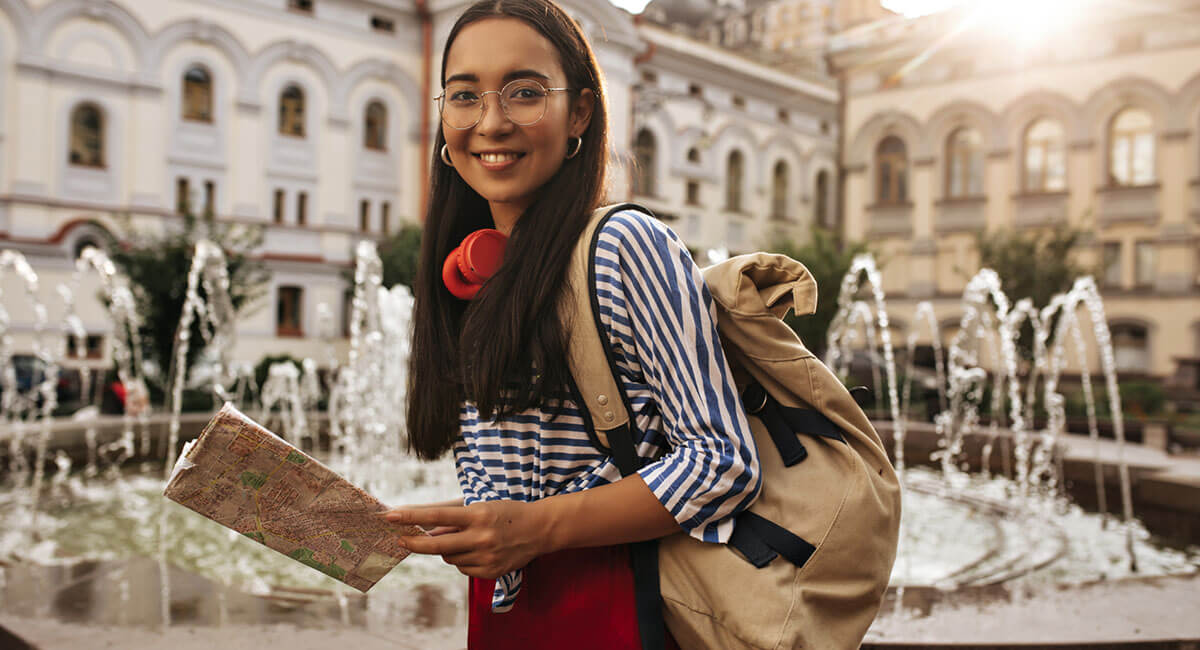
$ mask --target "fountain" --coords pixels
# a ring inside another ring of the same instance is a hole
[[[325,358],[272,364],[259,387],[249,360],[232,359],[237,320],[229,295],[224,257],[218,247],[202,240],[196,246],[176,338],[167,411],[156,415],[145,409],[137,315],[128,285],[98,248],[83,252],[72,285],[60,289],[66,345],[53,345],[36,275],[16,252],[0,252],[0,275],[11,270],[20,278],[35,319],[34,354],[45,370],[42,379],[23,391],[15,378],[7,296],[0,304],[0,410],[7,453],[6,491],[0,494],[0,614],[6,610],[47,616],[55,612],[54,597],[19,602],[32,593],[53,593],[85,580],[126,605],[106,615],[104,622],[158,626],[200,621],[221,625],[264,620],[297,621],[281,607],[324,621],[380,629],[402,622],[449,629],[464,622],[465,580],[437,558],[412,556],[364,597],[327,578],[159,498],[188,421],[183,411],[183,387],[203,380],[217,404],[228,401],[268,423],[289,441],[321,455],[329,465],[388,504],[425,503],[459,497],[452,462],[420,463],[403,452],[412,297],[406,287],[383,288],[381,263],[372,243],[363,241],[355,251],[354,292],[345,360],[336,354],[330,309],[318,307]],[[919,303],[906,337],[900,377],[880,272],[871,256],[858,256],[844,279],[826,361],[839,375],[849,374],[856,356],[865,350],[882,430],[890,434],[906,494],[900,554],[893,577],[896,612],[902,611],[905,589],[963,590],[985,585],[1078,583],[1095,579],[1194,572],[1197,555],[1156,546],[1134,516],[1115,370],[1103,306],[1089,277],[1039,310],[1026,300],[1011,305],[995,273],[985,269],[969,281],[962,298],[960,327],[944,350],[933,303]],[[1092,445],[1101,445],[1083,323],[1090,324],[1100,351],[1109,411],[1113,415],[1122,506],[1120,522],[1112,527],[1105,509],[1102,462],[1094,461],[1101,512],[1091,515],[1065,498],[1059,464],[1066,425],[1061,379],[1070,355],[1081,374]],[[114,436],[101,430],[94,406],[75,422],[53,417],[55,377],[62,362],[80,356],[85,331],[74,307],[84,273],[99,276],[110,324],[112,356],[129,405]],[[930,429],[938,444],[928,459],[908,452],[908,435],[922,426],[909,418],[915,373],[914,354],[922,330],[933,343],[936,409]],[[79,470],[61,445],[72,430],[84,432],[83,467]],[[1026,325],[1033,331],[1033,359],[1023,363],[1017,349],[1019,333]],[[978,472],[967,471],[967,442],[982,438]],[[145,469],[155,439],[159,440],[163,475]],[[193,344],[205,350],[189,378],[185,360]],[[990,465],[998,450],[1007,460],[995,471]]]

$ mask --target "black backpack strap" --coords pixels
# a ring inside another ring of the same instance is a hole
[[[606,433],[613,460],[623,477],[634,474],[643,464],[636,451],[635,440],[639,439],[635,419],[635,411],[625,391],[617,369],[614,352],[600,320],[600,312],[594,270],[598,239],[604,224],[615,212],[625,209],[635,209],[651,215],[645,207],[627,203],[613,207],[596,228],[590,243],[587,271],[594,326],[600,334],[600,338],[610,370],[616,382],[620,398],[628,414],[628,423]],[[657,539],[630,544],[631,565],[634,579],[635,601],[642,650],[663,650],[665,646],[665,623],[662,612],[663,606],[659,580]]]
[[[759,417],[766,428],[786,467],[790,467],[804,460],[807,456],[807,452],[797,435],[802,433],[812,436],[819,436],[846,443],[843,432],[827,416],[814,409],[783,406],[758,383],[753,381],[743,392],[742,399],[747,415]]]

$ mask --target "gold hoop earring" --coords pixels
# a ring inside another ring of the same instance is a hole
[[[448,155],[448,145],[444,143],[440,151],[440,156],[443,163],[450,167],[454,167],[454,166]]]
[[[582,137],[575,137],[574,148],[567,153],[566,158],[571,159],[575,157],[580,151],[582,147]],[[569,141],[568,146],[570,150],[571,144]]]

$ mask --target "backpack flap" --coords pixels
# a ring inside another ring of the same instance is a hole
[[[607,432],[629,424],[630,416],[625,406],[623,393],[617,383],[594,317],[596,307],[594,293],[591,289],[592,243],[599,224],[618,207],[601,207],[596,210],[577,243],[569,269],[569,293],[565,296],[561,317],[569,337],[567,353],[577,392],[576,398],[586,407],[585,417],[590,416],[589,433],[594,432],[596,439],[592,442],[603,450],[610,450]]]

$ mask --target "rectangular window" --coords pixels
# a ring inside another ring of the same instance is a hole
[[[81,340],[77,340],[73,335],[67,335],[66,340],[66,353],[68,358],[73,359],[99,359],[103,358],[104,352],[104,339],[103,335],[95,334],[88,334]]]
[[[381,205],[381,223],[380,228],[382,233],[386,236],[389,232],[390,208],[390,202],[384,201]]]
[[[297,206],[296,221],[297,225],[306,225],[307,217],[307,194],[304,192],[299,192],[297,198]]]
[[[351,335],[351,324],[353,316],[354,289],[348,289],[343,292],[342,327],[342,336],[348,339]]]
[[[360,223],[359,227],[361,232],[369,232],[369,200],[361,200],[359,213],[360,219]]]
[[[278,290],[277,303],[277,323],[276,336],[285,337],[298,337],[303,336],[301,315],[303,291],[302,287],[290,286],[280,286]]]
[[[277,224],[282,224],[284,215],[284,190],[280,189],[276,189],[274,193],[273,210],[273,222]]]
[[[786,109],[780,108],[777,113],[779,122],[783,124],[789,123],[790,117],[788,112]]]
[[[656,85],[658,80],[657,75],[654,71],[648,70],[643,70],[641,74],[641,79],[644,84],[651,86]]]
[[[1135,284],[1140,287],[1148,287],[1154,284],[1156,272],[1156,250],[1153,242],[1149,241],[1140,241],[1135,244]]]
[[[746,106],[746,102],[745,98],[739,95],[733,95],[732,98],[732,103],[733,107],[740,110],[744,110]]]
[[[288,8],[295,11],[311,14],[313,11],[314,0],[288,0]]]
[[[206,216],[211,216],[215,214],[215,183],[209,180],[205,182],[205,195],[204,212]]]
[[[176,197],[177,213],[181,215],[188,214],[190,209],[190,196],[189,179],[182,177],[178,177],[176,185]]]
[[[698,84],[693,83],[689,85],[689,96],[699,98],[703,96],[703,91],[702,87]]]
[[[688,205],[699,205],[700,199],[700,187],[698,181],[688,180],[686,186],[686,201]]]
[[[1102,252],[1102,282],[1105,287],[1114,288],[1120,287],[1122,282],[1121,263],[1120,256],[1121,250],[1121,246],[1120,242],[1104,242]]]
[[[371,26],[374,30],[387,33],[394,33],[395,30],[394,21],[390,19],[375,15],[373,15],[370,20]]]

